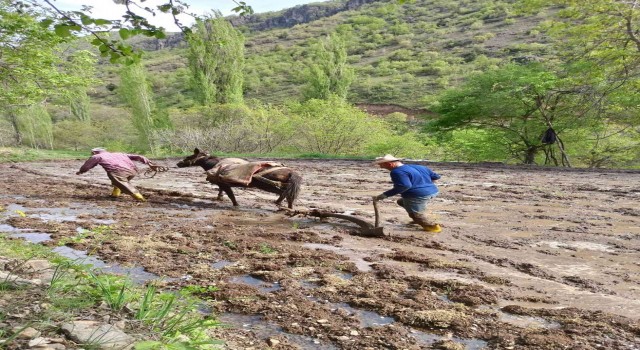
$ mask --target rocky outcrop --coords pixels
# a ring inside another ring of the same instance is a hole
[[[263,14],[259,14],[243,17],[231,17],[230,19],[234,26],[246,26],[253,30],[262,31],[277,28],[289,28],[299,24],[307,23],[312,21],[331,16],[340,12],[359,8],[363,5],[381,0],[350,0],[345,3],[335,2],[329,2],[300,5],[278,12]]]
[[[136,48],[141,49],[145,51],[153,51],[160,50],[166,48],[175,48],[186,47],[186,43],[184,39],[184,34],[180,32],[181,33],[167,33],[167,37],[163,39],[151,38],[145,38],[131,44]]]
[[[231,22],[234,26],[245,26],[254,31],[260,31],[278,28],[289,28],[299,24],[311,22],[322,18],[331,16],[343,11],[352,10],[356,9],[366,4],[382,0],[350,0],[344,3],[340,2],[325,2],[300,5],[277,12],[272,12],[252,15],[243,17],[235,16],[228,17]],[[167,33],[167,37],[163,39],[149,38],[144,38],[138,41],[132,43],[133,47],[147,51],[154,51],[166,48],[177,48],[186,47],[183,33]]]

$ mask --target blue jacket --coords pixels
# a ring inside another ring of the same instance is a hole
[[[425,166],[410,164],[405,164],[390,171],[390,175],[394,185],[393,189],[387,191],[383,193],[385,196],[390,197],[399,194],[404,198],[420,197],[437,194],[438,190],[437,186],[432,182],[442,177]]]

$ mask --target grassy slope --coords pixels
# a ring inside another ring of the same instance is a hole
[[[246,70],[245,88],[247,98],[255,98],[274,103],[298,98],[304,81],[303,74],[309,43],[339,28],[346,29],[349,34],[349,60],[356,70],[357,78],[352,87],[350,100],[355,103],[393,103],[411,107],[423,107],[425,99],[449,87],[457,85],[467,75],[515,57],[548,55],[544,39],[532,29],[543,19],[535,17],[512,17],[504,1],[492,0],[462,1],[444,0],[417,0],[413,3],[399,4],[395,1],[382,1],[290,28],[247,33]],[[163,106],[188,107],[192,105],[188,88],[186,53],[184,47],[147,52],[146,61],[156,95]],[[93,97],[100,103],[113,105],[120,103],[114,93],[100,86]],[[105,82],[118,83],[114,67],[103,66],[101,74]]]

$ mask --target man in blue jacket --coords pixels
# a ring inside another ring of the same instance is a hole
[[[384,156],[376,158],[374,164],[385,169],[390,170],[390,174],[394,187],[373,198],[374,201],[379,201],[389,197],[400,194],[401,198],[396,203],[405,208],[409,216],[427,232],[433,233],[437,233],[441,231],[440,225],[427,219],[425,213],[428,203],[438,195],[438,187],[432,182],[442,177],[425,166],[410,164],[403,164],[400,159],[388,154]]]

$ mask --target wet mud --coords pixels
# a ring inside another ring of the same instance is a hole
[[[54,247],[64,255],[88,259],[111,272],[129,274],[139,283],[157,282],[169,290],[193,284],[206,302],[202,311],[216,315],[228,327],[213,329],[213,335],[225,341],[227,349],[565,349],[640,349],[640,213],[640,173],[634,172],[511,167],[494,164],[428,164],[443,177],[439,183],[441,192],[428,213],[442,225],[444,231],[435,235],[422,232],[392,199],[381,202],[381,221],[388,236],[375,238],[357,236],[359,228],[346,220],[309,218],[278,209],[273,203],[277,196],[256,190],[234,189],[240,206],[235,209],[228,200],[216,201],[217,189],[207,183],[200,168],[175,169],[176,160],[158,160],[173,168],[152,178],[137,177],[133,182],[149,200],[140,204],[128,198],[111,199],[108,179],[100,168],[82,176],[75,176],[80,161],[0,164],[0,233]],[[284,160],[286,164],[304,175],[304,184],[297,206],[306,209],[316,208],[375,221],[370,197],[390,188],[388,173],[363,161]]]

